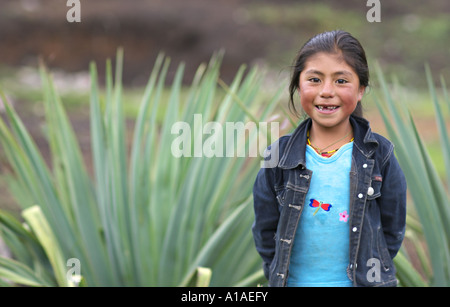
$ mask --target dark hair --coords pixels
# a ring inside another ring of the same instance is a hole
[[[289,88],[290,98],[289,108],[293,109],[294,113],[298,115],[297,111],[294,104],[294,97],[295,93],[298,89],[299,85],[300,74],[304,68],[307,60],[313,55],[320,52],[333,53],[342,53],[343,58],[347,64],[353,68],[359,78],[360,86],[364,86],[367,87],[369,83],[369,70],[366,57],[365,52],[359,41],[349,33],[341,30],[335,30],[337,31],[325,32],[318,34],[307,41],[300,50],[295,60]],[[363,116],[361,103],[359,100],[355,110],[352,114],[361,117]]]

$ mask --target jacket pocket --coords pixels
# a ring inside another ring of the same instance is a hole
[[[381,196],[382,179],[381,175],[375,175],[373,176],[372,177],[371,184],[368,190],[367,194],[367,198],[368,200],[372,200]]]
[[[389,253],[385,239],[383,230],[381,226],[379,226],[377,230],[377,247],[379,258],[380,256],[381,263],[385,272],[389,272],[391,267],[392,267],[392,260]]]

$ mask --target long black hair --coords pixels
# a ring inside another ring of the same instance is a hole
[[[339,30],[324,32],[316,35],[307,41],[300,50],[295,60],[289,88],[290,99],[289,108],[294,111],[294,113],[298,115],[294,102],[294,97],[297,90],[298,91],[300,74],[304,69],[306,61],[313,55],[320,52],[333,53],[341,53],[346,63],[353,68],[359,78],[360,86],[365,86],[366,88],[369,84],[369,70],[366,57],[365,52],[359,41],[347,32]],[[356,108],[352,114],[363,118],[363,115],[361,101],[358,101]]]

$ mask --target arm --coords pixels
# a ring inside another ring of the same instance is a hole
[[[278,205],[274,188],[274,168],[261,168],[256,179],[253,190],[254,204],[255,220],[252,229],[256,248],[263,260],[263,267],[265,276],[269,279],[269,268],[274,257],[276,244],[275,239],[275,234],[277,230],[279,215]]]
[[[394,258],[400,248],[405,234],[406,218],[406,193],[407,187],[405,177],[395,156],[392,151],[383,168],[383,183],[381,191],[380,207],[381,217],[381,221],[383,228],[385,238],[391,258]]]

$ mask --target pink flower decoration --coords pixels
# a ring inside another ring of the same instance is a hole
[[[347,212],[348,211],[343,211],[345,212],[339,213],[340,219],[339,217],[339,221],[347,222],[349,216]]]

